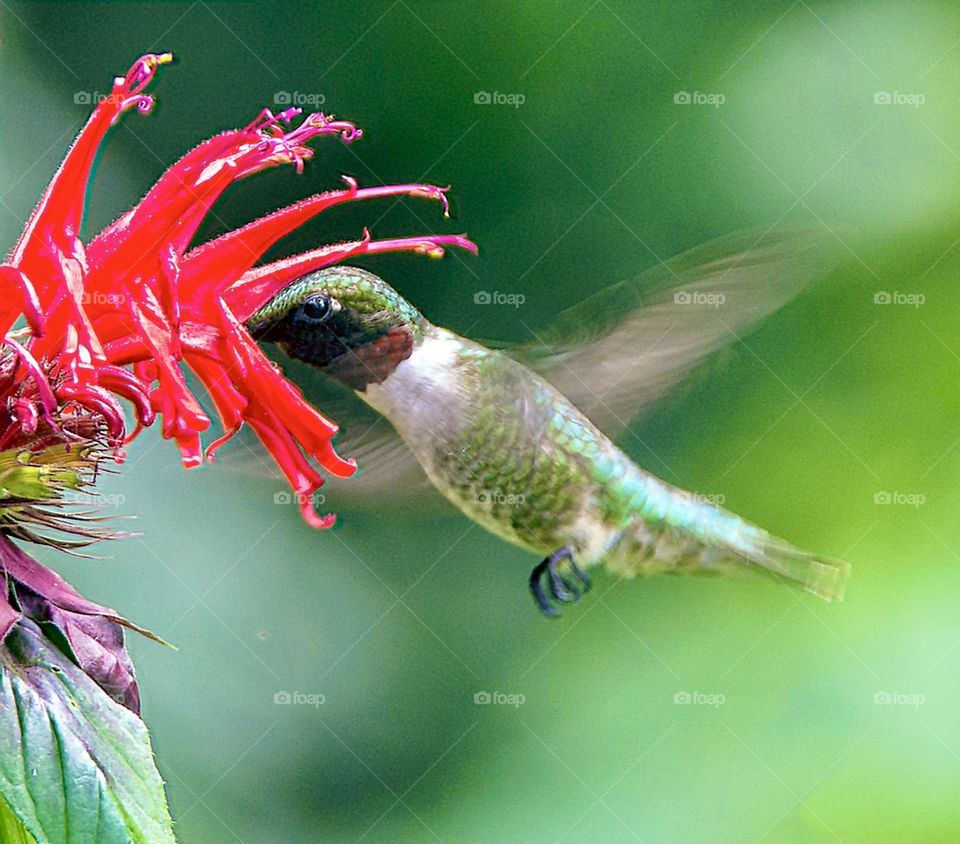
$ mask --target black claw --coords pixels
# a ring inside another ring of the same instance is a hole
[[[534,599],[539,608],[546,617],[554,617],[558,615],[558,610],[551,605],[544,591],[541,580],[543,572],[546,569],[547,559],[536,566],[531,573],[529,580],[529,586]]]
[[[581,592],[576,585],[561,575],[557,568],[564,562],[568,562],[572,573],[583,586],[584,593],[590,588],[590,578],[574,564],[571,550],[565,546],[543,560],[532,570],[529,580],[529,587],[536,603],[545,616],[554,617],[558,615],[558,611],[549,601],[544,589],[543,579],[546,573],[550,592],[554,600],[565,602],[576,602],[581,598]]]
[[[556,569],[556,563],[555,561],[547,566],[551,593],[555,599],[564,602],[575,602],[579,600],[580,594],[576,587],[568,581],[564,579]]]
[[[571,556],[569,560],[569,564],[571,571],[583,586],[583,591],[586,592],[590,590],[592,585],[590,577],[582,570],[578,567]]]

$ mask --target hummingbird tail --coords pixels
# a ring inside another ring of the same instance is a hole
[[[624,575],[663,573],[728,576],[736,579],[760,574],[803,589],[831,602],[842,600],[850,566],[842,561],[805,552],[725,509],[715,502],[671,486],[648,474],[636,469],[610,488],[621,500],[626,499],[632,511],[628,527],[616,535],[612,546],[606,549],[605,560],[608,570]]]
[[[850,570],[849,564],[843,561],[817,556],[800,550],[781,540],[768,536],[760,546],[760,554],[747,554],[747,562],[760,566],[774,576],[828,601],[835,602],[842,600]]]
[[[673,526],[653,532],[645,519],[637,519],[632,530],[622,537],[615,551],[606,558],[607,569],[624,576],[660,572],[678,574],[727,576],[733,579],[749,579],[753,576],[761,575],[804,590],[830,602],[842,600],[850,569],[847,562],[805,552],[726,511],[711,504],[690,505],[688,499],[676,497],[664,510],[673,520]]]

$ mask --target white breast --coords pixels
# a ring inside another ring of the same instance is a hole
[[[364,392],[357,393],[366,403],[388,418],[418,456],[422,458],[436,442],[436,434],[446,427],[445,419],[452,414],[462,412],[460,405],[463,400],[458,388],[458,380],[454,372],[459,353],[464,349],[464,341],[448,330],[431,326],[408,359],[400,363],[382,383],[370,383]]]

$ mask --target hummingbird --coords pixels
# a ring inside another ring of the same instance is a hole
[[[576,602],[591,584],[587,571],[600,564],[619,576],[760,571],[831,601],[842,599],[848,564],[802,551],[710,501],[666,482],[638,465],[612,439],[639,406],[661,395],[690,368],[788,300],[818,273],[809,233],[758,234],[754,231],[720,239],[592,296],[559,318],[557,326],[534,346],[513,351],[489,347],[433,323],[383,279],[359,267],[334,266],[303,276],[279,292],[245,323],[255,340],[270,343],[355,392],[369,407],[387,419],[437,490],[478,525],[539,557],[528,578],[529,591],[544,616],[558,615],[557,602]]]

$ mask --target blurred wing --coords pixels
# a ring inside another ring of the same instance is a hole
[[[433,488],[412,452],[385,418],[371,411],[369,416],[354,416],[348,413],[333,418],[347,421],[343,423],[344,433],[334,441],[339,454],[356,460],[359,468],[355,475],[347,479],[330,478],[328,488],[337,496],[344,495],[344,500],[366,505],[384,504],[403,501],[409,496],[416,496],[418,510],[429,500],[439,503],[445,500]]]
[[[359,468],[354,476],[344,479],[328,476],[322,490],[330,509],[342,511],[345,507],[371,508],[390,505],[412,496],[416,499],[416,511],[435,511],[446,502],[433,488],[413,454],[385,418],[368,407],[349,390],[317,373],[307,364],[282,357],[279,361],[288,378],[302,390],[306,398],[326,416],[341,425],[341,431],[333,441],[338,453],[356,460]],[[281,478],[278,470],[252,431],[245,428],[218,455],[218,463],[225,471],[235,471],[242,474]]]
[[[535,345],[514,349],[513,355],[546,378],[611,437],[622,431],[636,413],[659,397],[712,352],[739,339],[752,326],[796,296],[806,285],[825,275],[838,260],[837,240],[824,228],[790,226],[767,231],[759,229],[736,233],[694,248],[633,278],[608,287],[559,315]]]

